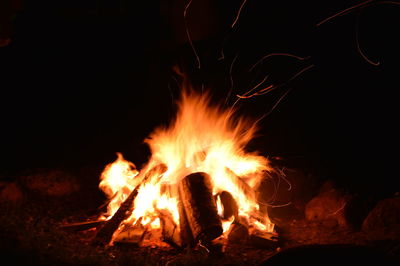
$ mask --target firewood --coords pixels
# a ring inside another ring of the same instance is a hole
[[[248,244],[254,247],[260,248],[271,249],[275,249],[277,248],[279,243],[278,240],[277,236],[271,233],[267,232],[253,231],[249,236],[248,240]]]
[[[196,244],[190,227],[185,208],[183,202],[183,198],[182,194],[179,189],[178,191],[178,195],[179,195],[178,201],[179,221],[179,226],[181,243],[181,247],[184,247],[193,246]]]
[[[223,213],[222,218],[225,220],[227,220],[233,216],[236,220],[238,217],[238,206],[235,200],[230,193],[226,191],[223,191],[218,195],[221,201],[223,208]]]
[[[228,235],[228,241],[231,243],[239,244],[240,243],[244,243],[247,241],[249,234],[248,227],[238,222],[233,222],[235,223],[232,223],[227,233]]]
[[[77,232],[78,231],[82,231],[86,230],[100,226],[106,222],[107,221],[101,220],[97,220],[95,221],[91,221],[81,222],[66,224],[61,225],[61,228],[69,231],[73,231]]]
[[[142,242],[144,238],[144,236],[147,230],[146,228],[140,225],[136,225],[134,226],[130,226],[125,228],[120,232],[118,234],[113,241],[116,244],[122,245],[139,246]]]
[[[122,221],[129,217],[133,211],[134,205],[134,201],[138,193],[140,186],[148,181],[149,178],[156,174],[161,174],[165,172],[168,168],[163,164],[159,164],[150,170],[145,176],[140,184],[133,190],[125,201],[121,205],[117,211],[110,220],[107,221],[104,225],[98,232],[93,242],[97,243],[108,244],[111,240],[114,233],[118,228]]]
[[[157,210],[158,216],[159,216],[162,230],[162,233],[163,241],[176,248],[180,248],[182,245],[182,241],[180,235],[179,227],[174,221],[172,215],[169,211],[163,210]]]
[[[227,174],[232,178],[235,184],[237,184],[238,189],[245,195],[250,199],[256,200],[256,197],[254,189],[249,186],[242,178],[237,175],[230,169],[226,167],[225,169]]]
[[[208,242],[220,236],[223,231],[221,222],[217,211],[217,207],[213,198],[212,192],[211,179],[209,175],[202,172],[198,172],[189,175],[182,179],[178,186],[182,203],[190,229],[193,235],[195,242]]]

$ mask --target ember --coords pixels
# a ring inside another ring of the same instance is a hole
[[[143,234],[153,231],[152,235],[157,238],[151,241],[162,240],[176,247],[194,246],[203,243],[207,243],[219,237],[226,239],[230,227],[243,226],[250,232],[262,232],[272,233],[274,226],[266,213],[261,212],[256,195],[256,191],[262,180],[273,170],[266,158],[256,153],[248,153],[244,149],[256,132],[256,125],[252,121],[234,117],[233,110],[223,110],[217,106],[211,106],[208,94],[201,95],[191,91],[185,90],[180,101],[177,116],[169,127],[156,129],[145,142],[151,147],[152,157],[139,173],[133,163],[126,161],[118,152],[118,160],[107,166],[101,176],[100,188],[110,199],[107,210],[99,220],[107,220],[104,226],[98,231],[96,239],[104,243],[118,241],[118,236],[131,227],[141,228]],[[159,234],[154,233],[161,230]]]

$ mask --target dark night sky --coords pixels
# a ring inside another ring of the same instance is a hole
[[[238,55],[233,73],[235,87],[234,94],[241,93],[268,73],[273,84],[283,82],[304,67],[313,64],[313,68],[274,93],[243,101],[240,110],[256,118],[269,109],[288,88],[293,89],[272,114],[261,122],[260,138],[253,143],[256,148],[271,155],[304,158],[326,175],[331,175],[352,184],[365,182],[367,187],[393,188],[395,176],[398,130],[396,130],[398,101],[395,95],[399,88],[398,75],[399,44],[396,37],[399,27],[399,6],[387,4],[374,5],[364,9],[359,18],[359,39],[361,47],[370,59],[382,62],[380,66],[372,66],[358,54],[355,34],[357,11],[334,19],[318,27],[318,22],[361,1],[329,1],[270,4],[271,1],[249,0],[233,30],[228,27],[233,20],[241,1],[221,1],[217,4],[218,32],[213,38],[206,38],[197,44],[205,62],[201,72],[192,67],[193,80],[214,84],[211,89],[217,100],[223,98],[229,89],[229,66],[236,54]],[[148,155],[142,140],[156,126],[167,122],[173,115],[172,96],[176,98],[178,94],[171,82],[171,60],[179,57],[190,63],[193,57],[188,46],[170,48],[171,30],[160,12],[159,2],[138,5],[123,1],[92,1],[56,1],[27,1],[15,19],[15,37],[11,46],[0,49],[1,63],[1,132],[2,173],[38,167],[79,167],[89,164],[105,164],[114,159],[116,151],[121,151],[129,159],[139,164],[145,162]],[[248,72],[249,67],[265,54],[286,52],[311,58],[300,62],[291,58],[273,57],[255,72]],[[225,61],[216,61],[224,40]],[[199,12],[206,20],[208,12]]]

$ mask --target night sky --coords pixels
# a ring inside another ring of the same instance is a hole
[[[1,128],[1,175],[41,167],[77,168],[92,164],[103,165],[115,159],[115,152],[120,152],[139,166],[147,160],[149,153],[142,141],[156,126],[168,123],[175,111],[174,103],[179,96],[179,89],[173,79],[172,66],[175,61],[184,62],[188,74],[197,88],[203,84],[210,89],[215,101],[223,104],[231,86],[229,74],[232,61],[236,58],[231,72],[234,85],[227,106],[236,100],[234,95],[244,93],[269,74],[267,85],[284,83],[303,68],[313,65],[310,69],[270,94],[240,101],[239,111],[254,118],[260,117],[269,110],[286,91],[291,90],[271,114],[260,122],[259,137],[248,148],[260,150],[264,154],[301,160],[315,168],[326,178],[335,178],[344,184],[392,192],[397,174],[398,103],[397,92],[400,88],[398,80],[399,44],[398,40],[400,7],[392,4],[375,4],[335,18],[317,27],[316,23],[362,1],[299,1],[295,4],[284,1],[248,0],[234,28],[230,28],[242,1],[207,1],[203,4],[194,3],[188,11],[189,23],[202,64],[201,70],[197,69],[194,55],[189,45],[182,40],[182,13],[171,13],[173,3],[181,1],[140,1],[152,3],[138,4],[134,1],[26,1],[14,19],[14,37],[10,46],[0,48]],[[262,57],[271,53],[288,53],[310,58],[301,60],[283,56],[272,56],[256,69],[249,72],[249,68]],[[361,50],[373,61],[380,61],[379,67],[368,63],[357,49],[357,34]],[[223,47],[225,59],[218,61]]]

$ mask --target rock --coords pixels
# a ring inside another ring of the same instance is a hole
[[[21,184],[28,190],[39,194],[43,196],[61,197],[70,195],[75,192],[79,190],[80,187],[75,177],[70,174],[60,170],[41,169],[34,172],[29,173],[19,178]]]
[[[400,227],[400,198],[388,198],[382,200],[378,202],[365,219],[362,225],[362,231],[368,232],[369,231],[374,231],[389,228]]]
[[[338,225],[342,227],[348,227],[349,223],[346,217],[345,212],[347,203],[351,200],[351,196],[347,195],[341,191],[334,188],[330,188],[331,184],[327,183],[322,186],[320,191],[318,195],[308,202],[305,208],[305,216],[307,220],[312,221],[316,221],[320,222],[325,226],[330,227],[334,227]]]
[[[268,205],[267,210],[268,214],[275,224],[283,225],[289,223],[295,219],[300,219],[303,217],[305,205],[317,192],[317,183],[315,177],[312,175],[307,173],[299,168],[283,168],[272,173],[264,180],[260,186],[259,191],[260,191],[258,199],[262,204],[261,208]]]
[[[358,265],[397,265],[395,264],[391,264],[389,258],[383,254],[380,250],[363,246],[347,245],[333,244],[335,245],[307,245],[288,248],[277,253],[259,265],[271,266],[280,265],[306,265],[311,266],[318,265],[339,265],[343,264]]]
[[[24,197],[23,193],[21,189],[17,184],[13,182],[14,183],[10,183],[6,184],[4,182],[0,188],[0,202],[7,203],[18,204],[22,202]]]

